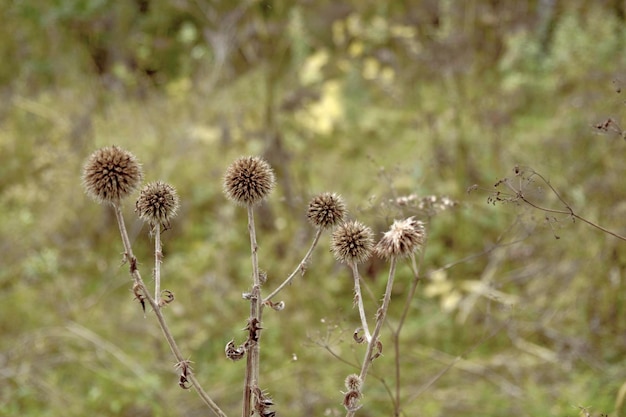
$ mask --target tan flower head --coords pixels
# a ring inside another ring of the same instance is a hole
[[[176,216],[179,205],[179,198],[175,189],[170,185],[160,181],[147,184],[143,187],[136,203],[136,211],[141,219],[153,225],[160,224],[169,227],[170,219]]]
[[[318,227],[325,228],[331,227],[342,221],[346,213],[345,205],[341,197],[334,193],[330,193],[326,192],[318,195],[312,199],[308,206],[307,217],[311,224]]]
[[[238,159],[229,166],[226,171],[223,182],[224,192],[229,199],[240,205],[256,205],[266,198],[275,185],[275,179],[273,171],[269,164],[261,158],[257,157],[243,157]]]
[[[416,220],[412,217],[399,221],[394,221],[389,231],[385,232],[383,236],[376,246],[375,251],[378,256],[385,259],[389,259],[392,257],[403,257],[408,256],[423,246],[426,235],[424,223]]]
[[[331,248],[336,258],[341,261],[347,263],[355,262],[361,263],[367,260],[371,255],[373,244],[373,234],[370,228],[357,221],[344,222],[336,228],[332,235],[331,242]]]
[[[345,382],[345,387],[350,391],[356,391],[360,392],[361,390],[362,384],[362,380],[360,376],[356,374],[351,374],[346,377]]]
[[[106,202],[107,203],[116,204],[126,197],[139,187],[143,177],[141,165],[133,154],[117,146],[112,146],[99,149],[92,153],[84,165],[82,179],[86,192],[90,197],[100,203]]]

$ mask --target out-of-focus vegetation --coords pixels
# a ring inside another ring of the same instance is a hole
[[[228,204],[221,191],[221,175],[232,159],[243,154],[262,154],[277,170],[278,189],[259,217],[260,262],[273,289],[303,256],[313,232],[303,216],[310,196],[323,190],[342,193],[353,216],[383,232],[398,213],[389,210],[388,199],[414,194],[448,196],[459,205],[431,218],[423,271],[425,275],[402,338],[404,416],[574,416],[582,407],[616,416],[626,413],[620,388],[626,384],[626,247],[624,242],[566,218],[553,219],[523,206],[486,204],[490,186],[520,163],[545,175],[579,214],[624,235],[626,143],[613,133],[598,135],[593,126],[609,117],[624,121],[626,50],[625,7],[622,1],[343,1],[57,0],[46,2],[5,1],[0,3],[0,212],[0,414],[8,416],[207,416],[196,394],[179,389],[172,358],[151,314],[146,319],[133,301],[126,266],[120,266],[122,248],[111,210],[86,199],[79,181],[83,160],[93,149],[115,143],[135,153],[143,163],[147,181],[165,179],[177,188],[183,207],[164,238],[163,286],[176,293],[176,302],[166,310],[169,323],[205,387],[229,415],[239,414],[244,364],[229,362],[222,353],[227,340],[242,337],[248,305],[241,299],[250,275],[245,211]],[[333,260],[324,243],[304,276],[282,294],[286,312],[265,312],[262,354],[262,383],[273,395],[279,415],[340,416],[343,380],[354,368],[332,357],[325,346],[353,363],[362,355],[350,339],[359,317],[353,309],[350,274]],[[393,355],[377,359],[366,387],[361,416],[387,416],[392,408],[384,383],[392,380]],[[144,276],[149,278],[151,259],[148,229],[131,221],[130,229]],[[399,270],[389,321],[399,312],[411,276],[407,266]],[[364,272],[375,298],[383,292],[385,267],[372,262]],[[546,190],[531,185],[528,192],[551,205]],[[465,189],[475,184],[488,189],[467,194]]]

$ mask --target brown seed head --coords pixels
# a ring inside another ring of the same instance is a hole
[[[83,168],[82,180],[87,194],[96,201],[100,203],[107,203],[116,204],[133,192],[141,183],[143,176],[141,165],[133,154],[123,149],[116,146],[100,148],[90,155]]]
[[[141,219],[153,225],[160,224],[169,227],[170,219],[176,216],[179,205],[179,198],[174,187],[161,181],[146,184],[141,190],[140,195],[136,203],[136,211]]]
[[[346,377],[345,382],[345,387],[350,391],[354,391],[361,392],[362,382],[362,380],[360,376],[356,374],[351,374]]]
[[[336,258],[342,262],[349,263],[353,262],[361,263],[367,260],[371,255],[373,244],[373,234],[370,228],[357,221],[350,221],[340,224],[332,234],[331,243],[331,248]]]
[[[243,157],[238,159],[229,166],[226,171],[223,182],[224,192],[229,199],[240,205],[255,205],[261,202],[269,193],[273,188],[275,181],[273,170],[267,162],[261,158],[257,157]]]
[[[318,195],[312,199],[308,206],[307,217],[311,224],[324,229],[333,226],[342,221],[346,213],[345,205],[341,197],[334,193],[330,193],[326,192]]]
[[[385,259],[389,259],[392,257],[403,257],[408,256],[423,246],[426,235],[424,223],[416,220],[412,217],[399,221],[394,221],[389,231],[385,232],[383,236],[376,246],[375,251],[378,256]]]

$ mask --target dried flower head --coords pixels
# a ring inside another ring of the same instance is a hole
[[[114,204],[118,203],[138,188],[142,180],[143,176],[141,165],[133,154],[117,146],[112,146],[99,149],[90,155],[83,168],[82,180],[87,194],[96,201],[100,203],[104,202]]]
[[[336,258],[341,261],[347,263],[355,262],[362,263],[370,257],[374,243],[373,242],[373,234],[370,228],[357,221],[350,221],[340,224],[332,234],[331,243],[331,248]]]
[[[229,199],[240,205],[255,205],[261,202],[269,193],[273,188],[275,181],[273,170],[267,162],[261,158],[257,157],[243,157],[238,159],[229,166],[226,171],[223,182],[224,192]]]
[[[325,192],[314,197],[309,204],[307,214],[308,220],[315,226],[323,228],[331,227],[342,221],[346,213],[345,205],[341,197],[334,193]]]
[[[356,374],[351,374],[346,377],[345,382],[345,387],[350,391],[355,391],[360,392],[361,390],[362,384],[362,380],[360,376]]]
[[[394,221],[389,231],[385,232],[382,238],[375,247],[375,251],[378,256],[385,259],[389,259],[392,257],[401,257],[408,256],[423,246],[426,235],[424,223],[416,220],[412,217],[399,221]]]
[[[145,185],[141,190],[140,195],[136,203],[136,211],[141,219],[153,225],[160,224],[169,227],[170,219],[176,216],[179,205],[179,198],[175,189],[170,185],[161,181],[157,181]]]

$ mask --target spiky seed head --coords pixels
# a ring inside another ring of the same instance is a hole
[[[275,183],[275,179],[273,171],[271,167],[263,158],[250,156],[239,158],[227,168],[223,181],[223,188],[226,195],[229,199],[240,205],[244,206],[257,204],[264,200],[273,188]]]
[[[371,255],[374,243],[373,238],[373,234],[370,228],[357,221],[349,221],[341,224],[336,228],[332,235],[331,242],[331,248],[336,258],[340,261],[346,263],[353,263],[351,262],[361,263],[367,260]]]
[[[346,377],[345,382],[345,386],[347,390],[360,392],[361,390],[362,384],[362,380],[360,376],[356,374],[351,374]]]
[[[403,257],[408,256],[421,248],[425,241],[426,235],[424,223],[412,217],[399,221],[395,220],[390,229],[383,236],[377,244],[375,248],[375,253],[380,257],[384,259]]]
[[[133,154],[117,146],[111,146],[99,149],[90,155],[83,168],[82,182],[88,195],[99,203],[105,203],[116,204],[129,195],[138,188],[142,180],[143,176],[141,165]]]
[[[141,189],[139,198],[136,203],[136,211],[141,219],[153,225],[159,224],[168,227],[171,219],[177,215],[177,211],[179,207],[179,198],[174,187],[166,183],[160,181],[156,181],[146,185]]]
[[[342,221],[346,213],[346,208],[342,198],[338,194],[326,192],[316,196],[310,201],[307,212],[307,217],[311,224],[324,229],[335,225]]]

